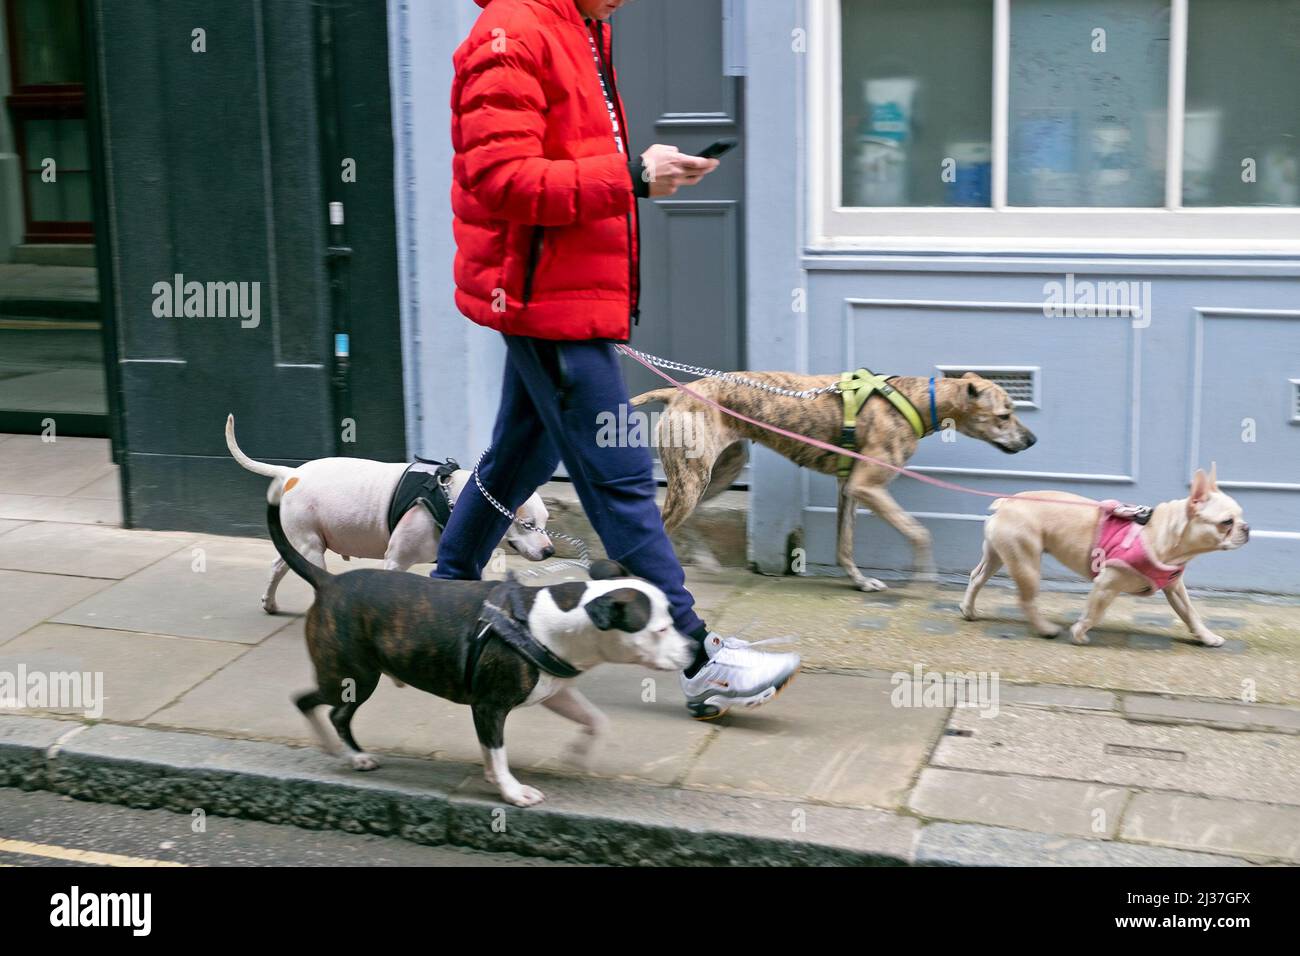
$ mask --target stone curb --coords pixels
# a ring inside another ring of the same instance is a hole
[[[1081,840],[973,824],[933,823],[883,810],[846,808],[577,777],[528,773],[523,778],[545,790],[548,802],[525,810],[501,804],[485,783],[477,765],[387,756],[379,772],[359,774],[315,749],[130,726],[19,716],[0,716],[0,786],[57,792],[77,799],[190,814],[201,808],[206,814],[399,838],[426,845],[450,844],[484,850],[605,864],[669,866],[692,865],[1244,865],[1238,858],[1106,841]]]
[[[828,807],[529,772],[523,778],[545,789],[547,803],[523,811],[494,800],[476,765],[386,756],[379,772],[360,774],[315,749],[146,728],[20,716],[0,717],[0,786],[49,790],[78,799],[189,814],[198,809],[215,816],[232,816],[294,826],[396,837],[427,845],[452,844],[491,851],[623,865],[672,865],[909,864],[913,858],[919,821],[883,811]]]

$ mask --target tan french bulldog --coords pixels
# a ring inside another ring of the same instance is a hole
[[[966,620],[976,619],[975,598],[988,579],[1005,564],[1018,589],[1021,608],[1034,631],[1044,637],[1056,637],[1061,629],[1046,619],[1036,606],[1042,553],[1048,553],[1077,574],[1095,580],[1082,618],[1069,629],[1074,644],[1088,644],[1088,631],[1100,622],[1110,604],[1120,594],[1149,594],[1161,589],[1175,612],[1204,646],[1220,646],[1224,639],[1208,629],[1192,605],[1181,574],[1188,560],[1200,554],[1240,548],[1250,538],[1241,505],[1217,487],[1215,466],[1208,472],[1196,470],[1189,498],[1161,503],[1150,509],[1136,509],[1113,502],[1098,503],[1078,495],[1052,491],[1036,491],[994,501],[990,509],[996,513],[986,521],[982,562],[973,570],[960,609]]]

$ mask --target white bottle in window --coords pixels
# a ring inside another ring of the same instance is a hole
[[[913,77],[893,77],[867,80],[863,82],[866,118],[859,145],[858,176],[860,204],[867,206],[907,206],[908,146],[911,136],[912,104],[918,83]]]

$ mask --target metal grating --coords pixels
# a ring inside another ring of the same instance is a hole
[[[968,372],[972,372],[1001,386],[1008,394],[1017,407],[1038,407],[1038,368],[1013,369],[967,366],[956,368],[949,366],[940,366],[946,377],[960,378]]]

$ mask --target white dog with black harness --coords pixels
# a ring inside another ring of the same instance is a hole
[[[337,552],[346,560],[352,557],[383,559],[385,570],[406,570],[416,564],[436,562],[439,539],[452,507],[473,473],[458,467],[455,461],[439,462],[420,459],[411,464],[338,457],[311,460],[296,468],[251,460],[239,447],[235,439],[234,420],[230,414],[224,431],[231,456],[245,469],[273,480],[272,488],[281,490],[292,481],[297,491],[285,501],[281,517],[285,532],[293,547],[315,565],[325,569],[325,551]],[[540,495],[533,493],[519,509],[503,540],[529,561],[543,561],[556,552],[545,530],[549,515]],[[277,613],[276,591],[288,568],[283,559],[275,560],[261,604],[267,613]]]

